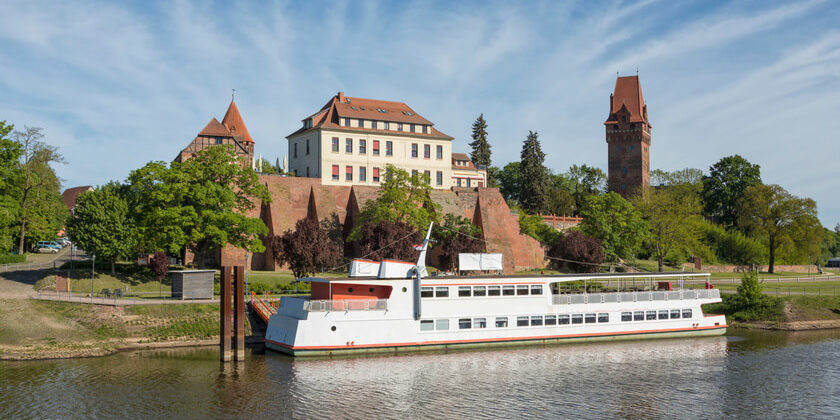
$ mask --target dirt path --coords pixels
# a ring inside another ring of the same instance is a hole
[[[0,299],[6,299],[10,298],[15,299],[27,298],[34,293],[33,287],[35,283],[45,277],[53,275],[53,270],[50,268],[38,270],[30,269],[22,269],[14,271],[0,271]],[[43,258],[47,255],[38,255],[39,259],[38,264],[53,264],[57,267],[70,260],[71,256],[69,248],[64,248],[60,253],[49,256],[53,258]],[[78,253],[76,259],[80,258]]]

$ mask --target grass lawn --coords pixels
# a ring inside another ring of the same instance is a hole
[[[9,299],[0,301],[0,345],[21,345],[44,346],[71,344],[86,341],[125,337],[124,327],[105,311],[95,306],[75,303],[44,301],[28,299]]]

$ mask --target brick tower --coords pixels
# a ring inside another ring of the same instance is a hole
[[[606,141],[608,145],[608,189],[627,197],[640,187],[647,187],[650,183],[649,152],[651,141],[651,126],[649,122],[638,76],[617,77],[614,93],[610,95],[610,112],[608,118],[605,122]]]

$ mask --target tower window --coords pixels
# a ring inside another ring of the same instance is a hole
[[[626,191],[626,184],[622,183],[621,186],[621,191]]]
[[[621,146],[616,146],[616,150],[619,152],[621,152]]]
[[[634,149],[634,145],[630,145],[629,148],[630,151],[633,151]]]
[[[627,172],[627,168],[622,168],[622,175],[626,176],[628,171]]]

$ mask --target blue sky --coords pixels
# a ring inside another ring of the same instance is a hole
[[[631,75],[638,69],[653,128],[651,167],[669,170],[693,167],[705,170],[721,157],[737,153],[760,165],[764,182],[780,184],[794,194],[817,199],[821,219],[828,228],[840,221],[838,118],[840,99],[840,3],[832,1],[770,2],[651,1],[513,2],[231,2],[53,2],[4,0],[0,6],[0,120],[44,128],[49,142],[60,147],[68,162],[57,169],[66,187],[123,180],[130,171],[152,160],[170,161],[212,117],[222,119],[233,87],[237,89],[237,102],[259,153],[271,161],[286,154],[286,137],[339,90],[350,96],[403,101],[455,138],[454,150],[467,152],[471,123],[482,112],[488,121],[495,166],[518,159],[521,144],[529,130],[539,131],[548,166],[557,173],[581,162],[607,169],[603,124],[616,74]]]

